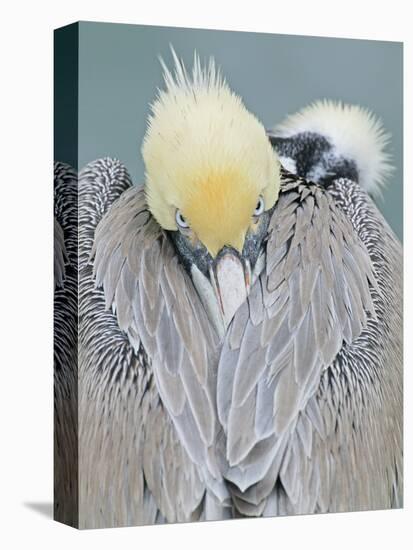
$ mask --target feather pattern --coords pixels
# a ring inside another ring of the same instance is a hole
[[[78,526],[78,488],[77,483],[78,477],[77,404],[77,344],[78,326],[77,317],[78,253],[77,206],[77,175],[75,170],[65,163],[55,162],[54,168],[54,375],[54,516],[57,520],[73,526]]]
[[[236,468],[243,469],[248,456],[263,438],[271,438],[275,446],[285,433],[295,434],[297,419],[317,390],[323,372],[334,360],[342,348],[344,339],[342,325],[349,322],[346,338],[350,342],[355,341],[366,326],[367,319],[376,316],[370,287],[377,284],[365,245],[354,233],[351,223],[337,207],[332,197],[321,187],[283,172],[281,193],[271,219],[266,253],[268,259],[266,269],[261,275],[247,300],[236,314],[232,324],[238,325],[238,315],[243,319],[248,318],[241,341],[237,347],[231,337],[231,326],[224,345],[232,348],[231,354],[222,354],[218,369],[218,406],[219,416],[228,440],[227,455],[230,470]],[[296,466],[291,463],[295,458],[284,461],[283,479],[294,478]],[[289,486],[285,481],[284,488],[294,504],[297,494],[297,485]],[[276,303],[282,286],[283,308],[264,308],[263,304]],[[301,426],[301,434],[306,433],[305,450],[309,454],[309,435]],[[341,300],[342,293],[348,296],[347,308],[343,307]],[[333,224],[336,235],[334,245],[330,246]],[[260,406],[257,401],[257,390],[260,396]],[[234,374],[230,377],[226,374],[229,370]],[[294,201],[288,196],[294,192]],[[266,452],[273,453],[271,445]],[[262,480],[268,474],[262,471]],[[291,451],[294,458],[298,451]]]
[[[265,267],[254,283],[247,301],[238,309],[222,340],[216,333],[168,237],[148,212],[142,190],[134,187],[120,163],[106,159],[85,167],[80,178],[80,259],[81,275],[80,318],[82,339],[80,343],[80,461],[85,483],[80,484],[83,517],[90,518],[86,526],[119,525],[216,518],[220,517],[302,513],[398,506],[402,502],[401,419],[401,247],[370,199],[357,183],[341,179],[324,188],[283,171],[279,199],[272,213],[266,244]],[[108,463],[125,477],[113,477],[113,468],[107,471]]]
[[[119,326],[134,346],[134,335],[138,334],[149,357],[157,386],[162,401],[169,413],[185,448],[192,460],[207,471],[207,478],[212,477],[215,481],[213,485],[219,487],[217,497],[222,498],[224,483],[216,465],[214,445],[218,426],[216,421],[214,380],[216,375],[218,337],[209,325],[208,317],[199,299],[191,280],[177,260],[172,243],[154,219],[148,215],[144,191],[132,186],[119,197],[97,228],[93,251],[96,286],[103,286],[107,307],[114,308]],[[128,246],[123,246],[126,236],[129,240]],[[135,238],[129,238],[132,231]],[[129,251],[134,251],[131,259]]]
[[[148,215],[139,189],[132,187],[129,175],[118,160],[101,159],[85,167],[79,177],[80,262],[79,345],[79,470],[81,474],[79,505],[80,526],[89,528],[196,520],[205,517],[204,504],[206,489],[200,468],[191,460],[173,423],[174,415],[192,415],[177,366],[183,362],[184,347],[174,347],[176,332],[170,321],[176,298],[165,277],[164,269],[153,278],[155,266],[160,266],[159,257],[173,259],[169,247],[160,247],[159,228]],[[161,303],[156,296],[160,286],[166,303]],[[163,346],[156,346],[154,333],[163,340]],[[166,366],[162,369],[152,368],[155,362]],[[159,391],[162,384],[167,387],[165,392]],[[151,356],[156,348],[160,355]],[[106,219],[106,225],[99,222]]]
[[[380,195],[388,179],[394,170],[391,161],[391,155],[387,152],[390,136],[385,130],[382,123],[370,110],[357,105],[345,104],[335,101],[323,100],[317,101],[285,119],[282,123],[268,133],[271,142],[276,149],[285,168],[309,180],[325,184],[341,177],[346,177],[356,182],[372,196]]]

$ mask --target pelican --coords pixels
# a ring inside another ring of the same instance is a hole
[[[212,60],[204,67],[196,55],[191,73],[174,53],[174,70],[163,65],[165,84],[152,105],[142,149],[146,172],[143,186],[133,185],[125,166],[110,157],[89,163],[79,175],[79,380],[78,384],[79,464],[79,527],[88,528],[232,518],[378,509],[402,506],[402,253],[400,243],[370,197],[379,191],[389,173],[386,135],[377,119],[363,108],[330,102],[315,103],[269,132],[231,89]]]

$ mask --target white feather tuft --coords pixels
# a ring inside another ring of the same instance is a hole
[[[355,162],[359,173],[359,183],[367,192],[373,195],[379,194],[393,168],[390,162],[391,157],[386,150],[391,135],[385,131],[381,122],[370,110],[356,105],[348,105],[338,101],[322,100],[310,105],[298,112],[287,117],[285,121],[275,128],[274,133],[281,137],[290,137],[303,132],[313,132],[321,135],[327,139],[339,155]]]
[[[199,55],[194,50],[192,73],[188,72],[183,62],[178,57],[172,45],[170,45],[174,63],[174,73],[170,71],[165,62],[161,56],[159,58],[163,71],[163,75],[166,88],[166,91],[158,90],[160,96],[166,93],[172,95],[185,93],[192,94],[200,91],[215,90],[228,88],[227,84],[221,73],[220,69],[216,67],[214,58],[210,57],[208,63],[202,67]]]

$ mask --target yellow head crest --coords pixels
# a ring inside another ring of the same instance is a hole
[[[192,75],[190,77],[174,51],[175,75],[171,74],[162,61],[166,89],[161,91],[153,105],[142,149],[146,170],[146,180],[145,187],[149,209],[162,227],[168,230],[177,230],[175,211],[179,210],[188,222],[192,230],[213,256],[226,244],[241,250],[259,197],[263,197],[266,210],[273,206],[278,196],[280,183],[279,163],[266,135],[264,127],[245,107],[239,97],[232,92],[215,67],[214,61],[210,60],[208,67],[202,68],[198,57],[195,53]]]

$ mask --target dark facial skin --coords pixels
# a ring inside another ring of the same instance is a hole
[[[178,230],[168,232],[170,237],[187,272],[191,274],[191,265],[195,264],[204,275],[209,278],[210,274],[210,267],[214,265],[224,252],[230,250],[237,255],[239,253],[230,247],[225,247],[220,251],[215,259],[210,255],[208,251],[202,243],[196,239],[191,239],[188,233]],[[242,253],[242,258],[244,261],[249,260],[252,271],[261,251],[265,245],[270,217],[271,219],[272,209],[263,213],[256,221],[254,228],[250,228],[246,236]]]

